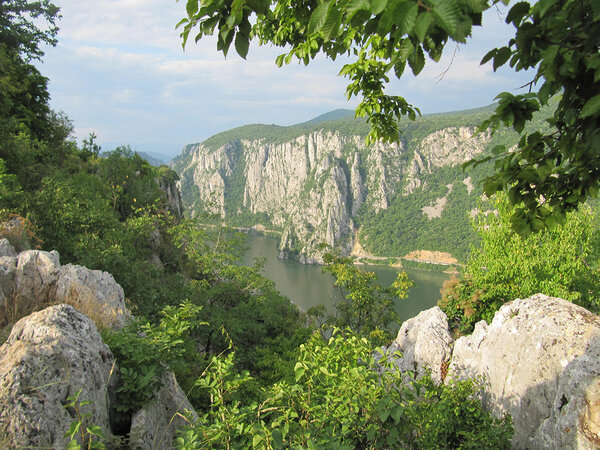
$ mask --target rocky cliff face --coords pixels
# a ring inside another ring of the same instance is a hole
[[[363,135],[337,129],[316,129],[289,139],[269,137],[253,139],[235,139],[216,146],[210,142],[188,146],[173,166],[181,177],[180,185],[186,205],[195,214],[205,211],[220,215],[230,224],[250,226],[259,224],[282,231],[281,256],[294,255],[303,262],[321,262],[322,251],[318,247],[323,243],[339,248],[344,255],[350,252],[354,243],[357,217],[374,215],[387,209],[394,200],[426,188],[422,180],[425,174],[432,174],[441,167],[456,166],[484,151],[491,138],[485,134],[475,134],[475,127],[448,127],[428,133],[421,139],[389,144],[378,144],[367,147]]]
[[[184,209],[183,202],[181,196],[180,190],[175,182],[170,182],[166,180],[159,180],[159,187],[165,194],[167,202],[169,208],[176,216],[181,217],[183,213]]]

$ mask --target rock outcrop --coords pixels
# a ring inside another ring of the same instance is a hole
[[[563,442],[569,444],[558,448],[596,448],[600,443],[600,430],[596,421],[600,413],[600,396],[597,364],[582,367],[582,362],[600,357],[600,318],[586,310],[569,302],[539,294],[524,300],[516,300],[505,305],[497,312],[491,325],[479,321],[472,335],[460,338],[455,343],[449,375],[458,378],[483,377],[485,385],[483,397],[484,406],[497,415],[508,413],[513,417],[515,432],[512,444],[517,448],[546,448],[544,443]],[[573,412],[577,405],[584,408]]]
[[[98,326],[120,328],[131,318],[131,314],[126,306],[123,290],[116,282],[111,274],[78,266],[68,264],[64,266],[60,266],[59,255],[56,251],[27,250],[17,255],[6,239],[0,239],[0,325],[15,321],[35,310],[40,309],[52,304],[66,303],[71,305],[94,320]]]
[[[67,441],[64,437],[72,422],[78,418],[77,411],[68,406],[70,397],[78,395],[79,402],[87,401],[91,404],[81,406],[81,414],[91,414],[84,425],[98,425],[109,443],[116,433],[122,433],[122,423],[115,423],[111,406],[117,395],[119,369],[111,350],[104,344],[96,326],[122,328],[132,317],[125,305],[123,290],[110,274],[70,264],[60,266],[58,253],[30,250],[17,254],[6,240],[0,240],[0,318],[4,323],[13,321],[33,310],[53,305],[22,318],[15,323],[7,340],[0,348],[0,448],[66,448]],[[197,420],[198,416],[177,383],[172,371],[163,375],[161,388],[147,406],[133,414],[131,421],[132,431],[128,441],[132,448],[171,449],[176,429],[190,420]]]
[[[184,209],[180,191],[178,187],[176,182],[172,182],[169,180],[159,180],[159,187],[165,194],[168,206],[170,211],[178,217],[182,217]]]
[[[69,264],[60,267],[56,284],[55,302],[69,304],[93,320],[96,324],[112,328],[122,328],[131,318],[131,314],[125,304],[124,291],[109,273],[97,270],[91,270],[81,266]]]
[[[17,317],[21,317],[39,306],[44,306],[50,304],[54,296],[56,282],[58,278],[58,273],[60,265],[58,252],[47,252],[39,250],[26,250],[15,257],[16,269],[14,273],[14,288],[12,292],[14,311]]]
[[[448,329],[447,317],[438,306],[421,312],[419,315],[404,322],[399,331],[397,337],[386,350],[391,353],[398,351],[403,357],[395,360],[396,366],[402,371],[416,371],[417,375],[422,375],[425,370],[429,371],[434,382],[441,383],[444,377],[451,357],[453,340]]]
[[[30,315],[18,321],[14,326],[8,339],[0,348],[0,437],[0,447],[5,448],[50,448],[61,449],[66,447],[67,441],[63,436],[76,416],[75,411],[67,408],[68,398],[79,393],[79,401],[90,401],[90,405],[82,406],[82,413],[90,413],[88,425],[99,425],[106,437],[112,436],[109,417],[110,405],[109,388],[117,381],[114,372],[114,359],[110,350],[103,342],[94,323],[69,305],[56,305]]]
[[[193,407],[179,386],[173,373],[169,372],[164,374],[161,380],[162,387],[156,394],[154,399],[150,404],[133,415],[131,426],[131,436],[138,448],[146,449],[159,449],[172,448],[172,443],[177,429],[181,427],[197,421],[198,417]]]
[[[506,413],[512,415],[515,432],[512,443],[514,448],[542,449],[551,448],[597,448],[600,444],[600,317],[578,306],[564,300],[538,294],[528,298],[507,303],[497,312],[491,324],[479,321],[472,335],[462,337],[453,342],[449,338],[447,322],[439,317],[440,311],[436,308],[424,312],[404,325],[390,350],[398,350],[405,355],[396,364],[402,369],[431,370],[433,380],[444,379],[444,370],[440,370],[440,363],[448,354],[450,363],[446,379],[477,378],[483,382],[482,399],[484,407],[498,417]],[[426,352],[419,351],[420,343],[430,341]],[[453,347],[451,356],[447,353],[449,347]]]

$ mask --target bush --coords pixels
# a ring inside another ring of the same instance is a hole
[[[526,237],[519,236],[513,231],[511,221],[512,209],[505,195],[500,195],[493,201],[498,213],[480,214],[475,225],[481,238],[482,245],[474,250],[460,278],[451,281],[444,286],[439,305],[447,315],[452,326],[464,333],[472,331],[476,322],[482,320],[491,321],[496,311],[506,302],[540,293],[565,299],[596,312],[600,306],[600,273],[597,269],[600,262],[598,255],[600,234],[596,215],[590,206],[581,206],[578,211],[567,214],[562,224]]]

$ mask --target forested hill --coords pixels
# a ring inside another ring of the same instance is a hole
[[[403,132],[399,143],[365,146],[365,138],[370,128],[364,120],[350,117],[347,110],[336,110],[304,123],[292,126],[248,125],[220,133],[201,143],[187,145],[171,165],[179,173],[184,204],[192,216],[207,212],[222,215],[228,224],[239,226],[259,226],[280,231],[282,254],[295,257],[304,262],[321,262],[322,243],[338,248],[342,253],[396,257],[420,250],[449,252],[460,261],[464,261],[470,245],[476,238],[468,217],[477,207],[481,197],[479,181],[491,165],[481,165],[465,173],[460,167],[463,162],[489,152],[498,144],[515,145],[518,136],[509,130],[499,131],[492,136],[489,132],[476,133],[476,128],[491,114],[493,106],[471,110],[425,115],[414,121],[405,120],[400,124]],[[544,128],[543,114],[535,122],[534,126]]]

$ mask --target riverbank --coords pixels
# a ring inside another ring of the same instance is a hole
[[[376,256],[371,254],[364,249],[359,241],[358,230],[354,236],[354,244],[350,255],[353,259],[355,264],[362,265],[382,265],[405,269],[407,268],[454,274],[458,273],[462,264],[449,253],[434,251],[420,250],[411,252],[404,256]]]

